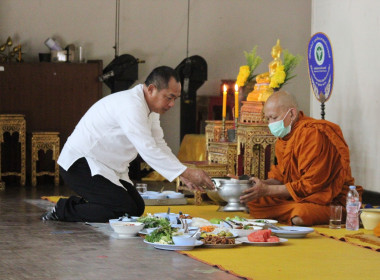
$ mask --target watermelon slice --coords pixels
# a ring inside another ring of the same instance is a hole
[[[251,242],[279,242],[279,241],[278,237],[272,236],[271,235],[271,231],[270,229],[266,229],[264,230],[260,230],[253,232],[247,236],[248,240]]]

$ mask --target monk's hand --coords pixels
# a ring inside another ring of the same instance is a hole
[[[214,185],[211,180],[211,179],[207,173],[200,169],[188,168],[181,174],[180,178],[186,185],[190,190],[206,191],[204,190],[206,189],[214,189]]]
[[[263,181],[256,177],[253,177],[249,179],[252,183],[254,185],[250,188],[244,191],[242,196],[240,196],[240,202],[242,203],[246,203],[253,200],[267,195],[268,187]]]

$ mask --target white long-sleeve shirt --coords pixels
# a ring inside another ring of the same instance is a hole
[[[129,90],[119,92],[106,96],[94,104],[86,113],[79,122],[65,144],[59,156],[58,163],[66,171],[78,158],[85,157],[90,167],[92,176],[101,175],[121,187],[120,178],[133,184],[128,175],[130,162],[136,158],[138,154],[153,168],[171,182],[185,171],[186,167],[179,161],[166,144],[160,123],[159,114],[150,111],[144,96],[142,83]]]

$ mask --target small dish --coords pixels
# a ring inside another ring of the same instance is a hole
[[[302,238],[306,237],[307,234],[314,232],[314,229],[312,228],[307,227],[289,226],[282,226],[280,230],[275,229],[271,229],[271,230],[276,236],[286,238]]]
[[[241,237],[245,237],[249,235],[250,233],[263,229],[263,227],[256,226],[252,226],[252,227],[249,228],[251,229],[231,229],[231,232],[235,235]]]
[[[247,237],[239,237],[241,238],[237,238],[236,241],[239,241],[245,244],[255,246],[274,246],[279,245],[283,243],[288,241],[287,239],[283,238],[279,238],[279,242],[253,242],[249,241]]]
[[[203,244],[204,247],[209,248],[215,248],[219,249],[220,247],[220,249],[225,248],[233,248],[243,244],[241,241],[235,240],[235,243],[233,244]]]
[[[148,244],[152,246],[157,249],[173,251],[186,251],[194,249],[194,247],[202,246],[203,244],[203,242],[197,240],[195,244],[191,246],[180,246],[172,244],[166,244],[152,243],[145,240],[144,239],[144,243]]]
[[[277,224],[278,222],[277,220],[269,219],[247,219],[247,222],[258,223],[264,224],[266,223],[273,224]]]

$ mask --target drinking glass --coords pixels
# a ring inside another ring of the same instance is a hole
[[[143,183],[140,183],[136,184],[136,189],[139,193],[143,193],[147,192],[147,184]]]
[[[341,228],[342,212],[342,206],[340,205],[330,205],[330,215],[329,228],[332,229],[339,229]]]

